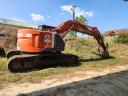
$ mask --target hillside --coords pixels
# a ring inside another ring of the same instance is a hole
[[[118,33],[123,32],[128,32],[128,28],[124,29],[120,29],[112,30],[107,31],[104,33],[105,35],[113,31],[114,32],[118,34]]]

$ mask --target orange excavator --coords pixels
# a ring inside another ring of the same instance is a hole
[[[87,25],[74,20],[69,20],[60,24],[60,25],[56,27],[44,25],[39,25],[38,30],[30,29],[19,29],[17,33],[17,50],[13,51],[9,51],[7,54],[8,62],[8,68],[10,72],[21,72],[26,70],[30,70],[36,68],[40,68],[43,66],[50,66],[56,64],[70,64],[75,63],[79,61],[77,56],[76,55],[68,54],[64,54],[60,52],[63,51],[64,51],[65,45],[63,39],[65,36],[69,31],[69,30],[73,30],[85,34],[92,36],[97,40],[98,45],[102,46],[98,50],[102,58],[108,58],[109,56],[109,54],[107,46],[105,46],[104,42],[100,33],[96,27],[91,27]],[[102,51],[101,49],[102,47]]]

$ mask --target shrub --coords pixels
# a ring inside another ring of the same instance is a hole
[[[128,32],[120,32],[117,37],[114,38],[114,42],[117,43],[124,44],[128,44]]]

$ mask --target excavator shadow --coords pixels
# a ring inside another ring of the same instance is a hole
[[[93,62],[97,61],[106,60],[102,58],[90,58],[88,59],[79,59],[77,62],[68,64],[69,63],[53,63],[45,65],[38,64],[38,66],[37,66],[33,69],[29,69],[21,71],[18,72],[20,73],[33,71],[37,71],[49,68],[53,68],[62,67],[66,68],[71,67],[76,67],[80,66],[82,62]],[[115,59],[115,57],[111,56],[108,58],[106,59]]]
[[[116,58],[112,56],[108,56],[110,57],[105,59],[100,57],[101,58],[95,58],[83,59],[78,60],[81,62],[93,62],[98,61],[111,59],[115,59]]]
[[[79,61],[75,63],[68,64],[64,63],[66,64],[61,63],[63,64],[60,63],[58,64],[44,65],[36,68],[37,70],[41,70],[49,68],[53,68],[62,67],[76,67],[81,65],[81,63]]]
[[[114,72],[116,73],[111,73],[104,75],[91,78],[82,80],[76,81],[69,83],[61,85],[55,86],[54,84],[54,87],[50,87],[50,85],[45,86],[45,84],[42,85],[42,89],[40,86],[40,89],[32,92],[18,94],[17,96],[128,96],[128,70],[124,70],[126,71]],[[61,82],[64,80],[60,81]]]
[[[37,66],[32,69],[31,68],[29,69],[24,70],[17,72],[20,73],[28,72],[33,71],[37,71],[49,68],[53,68],[62,67],[66,68],[71,67],[77,67],[81,65],[82,64],[78,61],[75,63],[69,63],[71,64],[65,63],[53,63],[45,65],[38,64],[38,66]],[[14,71],[14,73],[15,73],[15,72]]]

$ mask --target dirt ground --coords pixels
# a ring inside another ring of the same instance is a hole
[[[106,69],[100,70],[95,69],[93,70],[86,70],[76,71],[76,73],[62,76],[58,75],[53,77],[53,76],[46,79],[42,80],[42,82],[37,84],[28,83],[24,83],[20,84],[15,83],[7,85],[5,89],[0,90],[0,96],[128,96],[128,65],[115,65],[111,67],[107,67]]]

